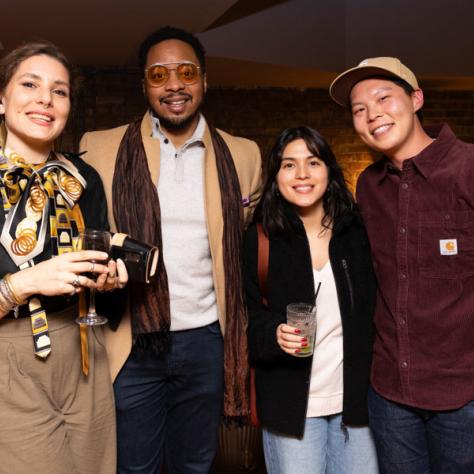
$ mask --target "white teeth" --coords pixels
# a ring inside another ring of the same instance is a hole
[[[388,130],[391,126],[391,124],[386,124],[388,125],[383,125],[379,127],[376,128],[372,133],[372,135],[375,135],[383,133]]]
[[[303,185],[299,186],[294,186],[294,189],[298,191],[307,191],[312,189],[312,186],[310,185]]]
[[[40,114],[32,113],[28,115],[32,118],[42,120],[49,122],[53,121],[52,120],[52,118],[48,116]]]
[[[179,101],[174,101],[168,102],[172,105],[181,105],[185,103],[185,101],[183,100]]]

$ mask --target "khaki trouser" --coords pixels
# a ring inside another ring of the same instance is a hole
[[[90,329],[89,335],[90,372],[88,378],[82,374],[81,365],[79,328],[73,320],[74,313],[70,310],[48,315],[52,350],[45,362],[34,355],[30,319],[26,318],[15,320],[0,320],[0,474],[67,474],[72,473],[95,474],[114,474],[116,470],[116,447],[115,414],[112,390],[101,329]]]

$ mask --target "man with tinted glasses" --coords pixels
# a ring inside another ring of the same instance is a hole
[[[381,473],[399,474],[440,473],[474,473],[474,150],[474,146],[458,140],[447,124],[423,128],[419,116],[424,99],[415,75],[395,57],[368,58],[337,77],[330,87],[330,95],[338,103],[350,109],[355,131],[369,147],[383,154],[382,159],[368,167],[358,179],[357,196],[369,236],[379,288],[375,313],[376,335],[369,398],[369,420],[375,438]]]
[[[129,284],[127,309],[122,316],[116,313],[106,338],[116,399],[118,434],[118,472],[158,473],[164,457],[168,472],[193,473],[208,473],[216,451],[218,427],[221,416],[240,417],[249,412],[246,396],[247,370],[246,325],[242,294],[241,245],[243,226],[258,198],[260,182],[260,156],[256,143],[215,130],[199,112],[206,90],[205,51],[197,37],[178,29],[167,26],[150,35],[140,46],[139,59],[143,75],[142,85],[149,107],[143,118],[128,125],[111,130],[85,134],[80,148],[89,152],[84,157],[100,172],[106,191],[112,228],[159,247],[160,253],[159,270],[150,285]]]

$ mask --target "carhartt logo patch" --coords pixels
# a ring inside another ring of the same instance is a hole
[[[439,241],[440,245],[440,254],[443,255],[458,255],[457,239],[442,239]]]

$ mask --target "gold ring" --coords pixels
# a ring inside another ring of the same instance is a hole
[[[91,273],[93,273],[95,268],[95,262],[91,262],[90,274]]]

